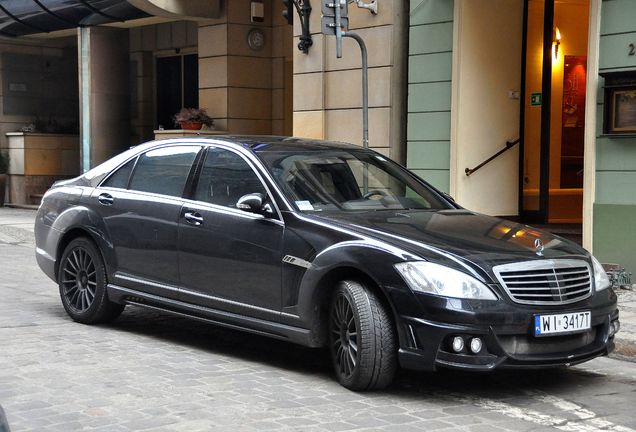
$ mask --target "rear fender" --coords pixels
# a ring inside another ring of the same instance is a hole
[[[68,242],[69,235],[80,230],[84,231],[97,245],[101,252],[105,262],[107,271],[116,268],[116,260],[112,241],[105,225],[101,217],[93,210],[84,206],[74,206],[61,213],[52,224],[51,228],[60,234],[54,249],[57,260],[61,255],[62,249]]]

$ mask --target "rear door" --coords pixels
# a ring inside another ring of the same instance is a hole
[[[228,149],[212,147],[207,150],[192,198],[184,204],[179,221],[179,261],[182,299],[190,303],[206,305],[213,308],[271,320],[278,319],[281,306],[281,253],[284,225],[278,217],[270,218],[236,209],[238,198],[250,193],[259,193],[269,196],[262,180],[253,167],[242,155]]]
[[[110,275],[110,281],[118,285],[177,299],[179,282],[177,245],[178,223],[181,208],[184,202],[182,196],[195,159],[202,147],[194,145],[176,145],[148,151],[123,166],[103,182],[93,193],[91,205],[102,215],[113,248],[114,268]]]

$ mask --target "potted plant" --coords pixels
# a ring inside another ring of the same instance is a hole
[[[0,207],[4,205],[5,201],[5,192],[7,180],[7,176],[9,165],[9,157],[7,153],[0,151]]]
[[[174,117],[175,124],[179,125],[181,129],[194,130],[199,130],[204,125],[211,128],[214,124],[214,120],[209,116],[204,108],[182,108]]]

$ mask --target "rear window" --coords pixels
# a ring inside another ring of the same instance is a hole
[[[162,148],[150,151],[140,156],[140,158],[135,168],[129,189],[140,191],[172,196],[181,197],[189,174],[196,156],[200,150],[200,146],[176,146]]]

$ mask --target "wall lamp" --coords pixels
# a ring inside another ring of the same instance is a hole
[[[299,17],[302,33],[300,36],[300,41],[298,44],[298,49],[307,54],[313,43],[310,30],[310,16],[312,9],[310,2],[310,0],[282,0],[283,6],[284,7],[282,12],[283,16],[287,21],[289,25],[293,25],[293,13],[295,9]]]
[[[558,27],[555,27],[555,29],[553,33],[552,50],[552,56],[554,63],[558,60],[559,49],[561,42],[561,35]]]

